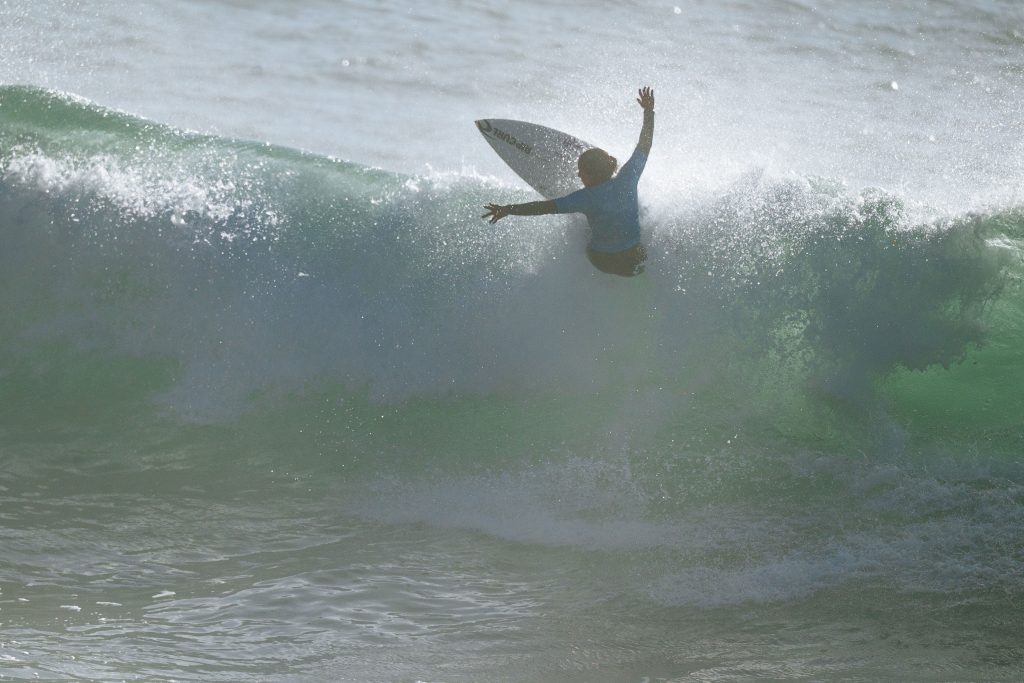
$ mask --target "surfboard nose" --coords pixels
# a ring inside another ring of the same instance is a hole
[[[509,167],[532,187],[549,199],[566,195],[580,188],[577,175],[579,152],[593,146],[572,136],[550,128],[526,122],[500,118],[496,119],[480,119],[475,122],[484,139]]]

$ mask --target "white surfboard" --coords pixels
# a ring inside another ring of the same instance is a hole
[[[578,174],[577,162],[580,155],[594,146],[575,137],[548,127],[521,121],[502,119],[482,119],[475,122],[481,133],[495,151],[515,173],[546,198],[551,199],[566,195],[582,187]]]

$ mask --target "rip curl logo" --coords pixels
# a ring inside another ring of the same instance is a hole
[[[515,147],[525,154],[532,154],[532,146],[524,142],[519,141],[512,135],[498,128],[491,125],[489,121],[485,120],[476,121],[479,130],[486,136],[501,140]]]

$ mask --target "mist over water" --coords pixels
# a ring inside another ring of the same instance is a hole
[[[1017,680],[1024,664],[1017,628],[1024,588],[1021,257],[1021,61],[1020,10],[1013,2],[897,8],[869,3],[678,6],[592,3],[575,7],[449,3],[418,11],[352,4],[147,3],[128,9],[105,4],[5,2],[0,13],[12,36],[0,51],[0,675],[11,678],[193,680],[720,680],[777,679]],[[556,126],[628,155],[640,126],[634,88],[650,82],[659,97],[655,149],[640,187],[649,269],[630,281],[596,273],[583,256],[585,224],[565,217],[512,218],[492,227],[479,219],[482,204],[534,199],[477,137],[473,119],[498,115]]]

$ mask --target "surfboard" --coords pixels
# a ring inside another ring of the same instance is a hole
[[[500,158],[521,178],[546,198],[551,199],[566,195],[582,187],[578,174],[577,162],[580,154],[594,146],[562,131],[527,122],[504,119],[482,119],[475,122],[481,133]]]

